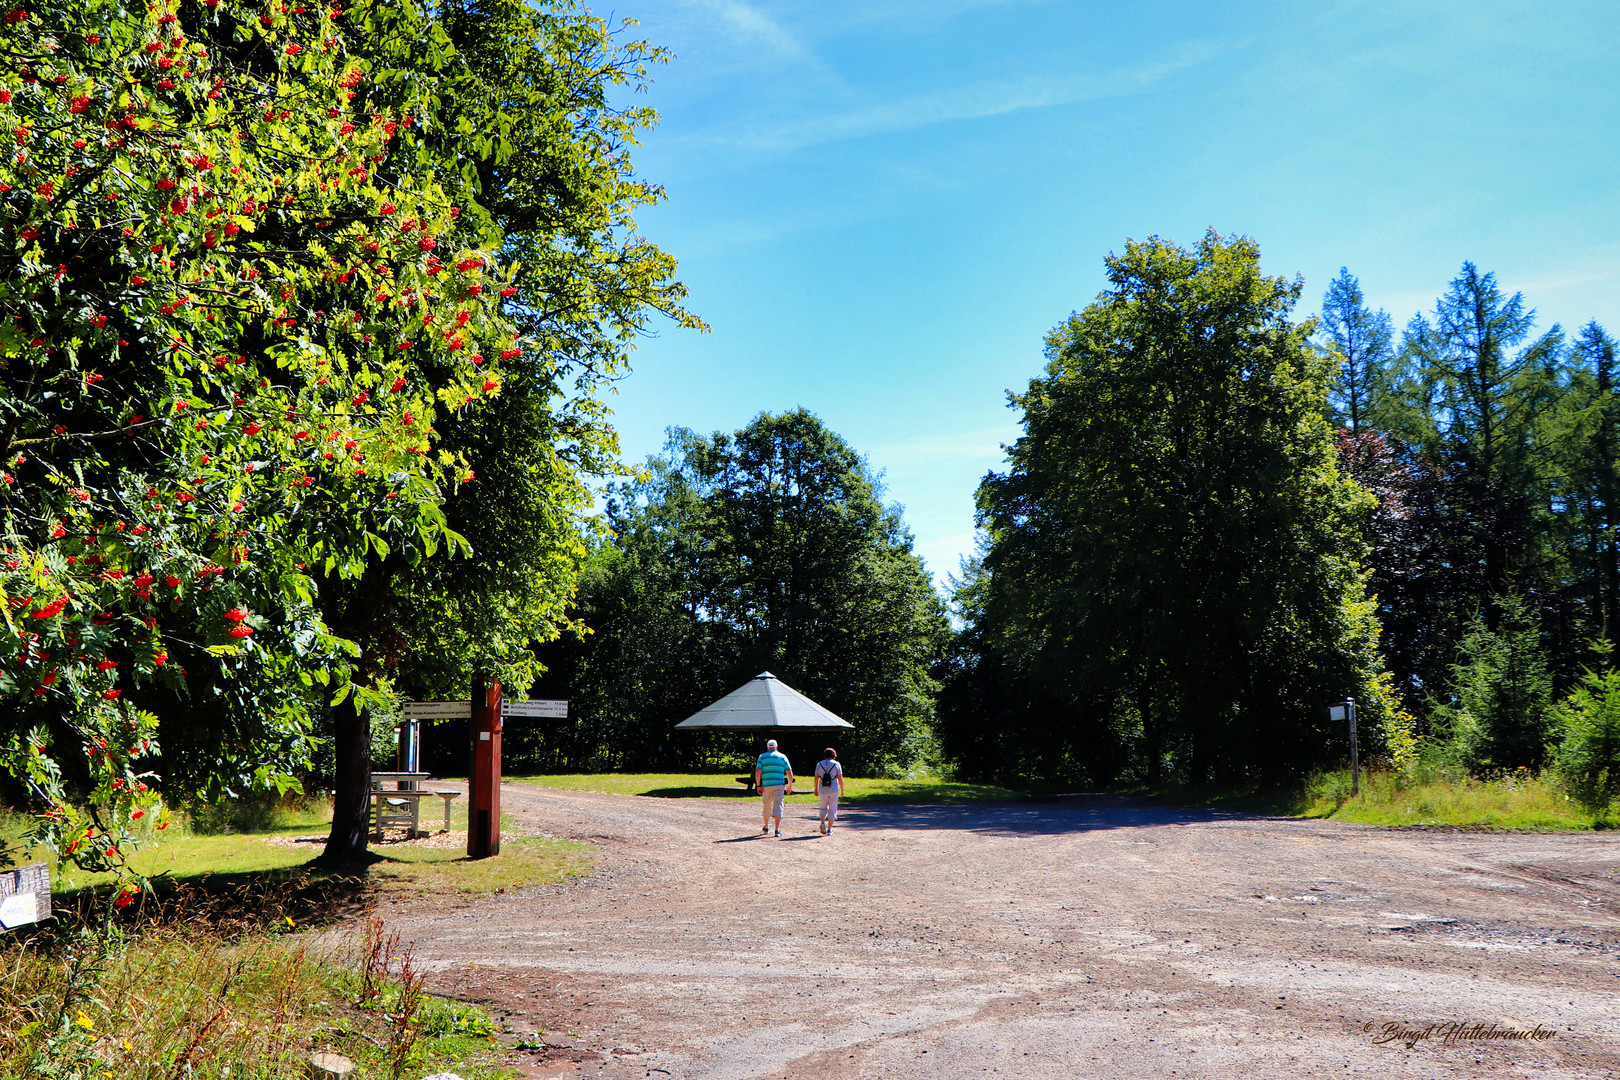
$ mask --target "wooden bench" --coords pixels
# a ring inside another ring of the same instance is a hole
[[[428,773],[373,772],[372,777],[372,798],[371,831],[373,838],[381,840],[385,828],[405,828],[408,839],[428,834],[420,828],[420,808],[422,798],[437,797],[444,800],[444,827],[447,832],[450,828],[451,804],[460,792],[418,789],[418,783],[431,777]],[[386,787],[391,781],[393,788]]]

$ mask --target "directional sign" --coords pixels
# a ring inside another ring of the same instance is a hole
[[[471,719],[471,701],[457,701],[418,702],[410,701],[403,703],[402,719],[409,721],[429,719]]]
[[[553,700],[537,699],[525,701],[507,701],[503,703],[503,716],[508,717],[551,718],[567,718],[567,700]]]

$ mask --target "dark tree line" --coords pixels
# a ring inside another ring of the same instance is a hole
[[[548,669],[532,693],[570,700],[569,722],[510,733],[508,755],[517,767],[556,771],[620,768],[684,768],[726,764],[759,751],[747,736],[695,736],[671,732],[673,725],[766,669],[857,726],[840,738],[841,754],[854,774],[903,770],[929,751],[935,686],[930,673],[948,636],[942,605],[895,509],[883,506],[880,487],[858,453],[803,409],[779,415],[763,414],[734,435],[673,430],[664,454],[647,462],[645,479],[615,489],[606,514],[612,534],[595,546],[581,579],[573,615],[590,632],[548,644],[538,654]]]
[[[1533,768],[1546,764],[1557,734],[1549,725],[1549,705],[1594,665],[1607,665],[1591,648],[1612,636],[1620,594],[1615,551],[1617,481],[1614,341],[1593,321],[1570,341],[1558,325],[1537,333],[1535,313],[1520,294],[1505,295],[1493,275],[1467,262],[1428,315],[1414,316],[1396,344],[1359,349],[1352,327],[1389,324],[1387,315],[1367,312],[1354,278],[1343,270],[1327,296],[1325,347],[1341,364],[1334,397],[1344,468],[1379,498],[1367,527],[1369,591],[1378,598],[1385,654],[1403,700],[1430,736],[1452,743],[1462,759],[1478,769]]]
[[[965,775],[1081,782],[1273,780],[1344,760],[1346,737],[1327,724],[1326,705],[1352,693],[1361,703],[1366,745],[1376,761],[1435,751],[1480,772],[1548,764],[1565,732],[1554,702],[1608,656],[1592,647],[1611,636],[1620,607],[1615,342],[1594,322],[1569,341],[1558,326],[1538,332],[1534,310],[1467,263],[1428,314],[1414,317],[1397,339],[1387,313],[1371,311],[1348,270],[1329,285],[1320,319],[1294,319],[1301,283],[1262,276],[1253,242],[1210,234],[1192,251],[1152,238],[1107,259],[1110,288],[1047,336],[1047,372],[1011,400],[1024,419],[1005,472],[989,474],[978,491],[982,546],[958,578],[954,600],[962,625],[941,668],[940,732],[947,755]]]

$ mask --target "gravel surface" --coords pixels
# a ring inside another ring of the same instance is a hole
[[[847,808],[833,836],[818,836],[814,807],[791,806],[781,840],[758,835],[758,802],[626,797],[506,784],[502,807],[530,830],[596,844],[599,871],[560,885],[470,901],[441,896],[380,912],[413,943],[435,990],[495,1006],[529,1045],[517,1058],[532,1077],[676,1078],[859,1077],[956,1078],[1442,1076],[1620,1077],[1620,839],[1597,835],[1420,832],[1265,818],[1087,795],[1042,802]]]

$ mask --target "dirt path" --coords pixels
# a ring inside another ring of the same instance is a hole
[[[463,904],[448,900],[384,913],[429,964],[435,988],[496,1005],[523,1032],[543,1025],[549,1046],[525,1056],[533,1076],[734,1080],[770,1077],[1064,1078],[1137,1077],[1467,1076],[1620,1077],[1620,840],[1598,836],[1417,833],[1179,810],[1100,796],[1039,803],[849,809],[833,837],[818,837],[812,808],[792,807],[783,839],[758,837],[756,802],[619,797],[507,785],[502,806],[530,829],[598,844],[600,872],[563,885]],[[1378,1043],[1388,1022],[1415,1029],[1461,1021],[1554,1033],[1543,1041],[1428,1038]]]

